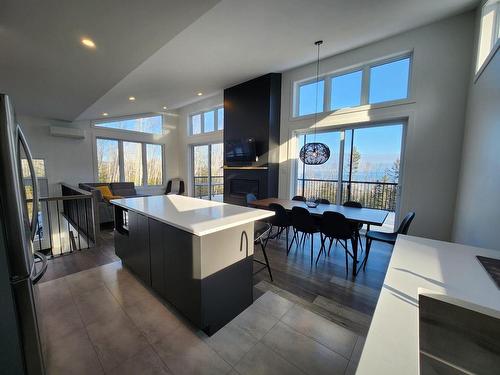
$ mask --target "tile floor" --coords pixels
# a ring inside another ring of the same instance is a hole
[[[119,263],[115,262],[39,284],[41,330],[45,343],[47,368],[50,375],[67,374],[189,374],[354,374],[364,342],[364,338],[270,291],[260,297],[246,310],[211,337],[194,328],[171,307],[159,300]]]

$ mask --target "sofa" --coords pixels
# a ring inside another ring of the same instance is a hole
[[[114,182],[110,183],[80,183],[78,188],[91,192],[98,205],[99,224],[106,224],[113,223],[114,219],[114,214],[112,205],[104,199],[101,192],[97,187],[100,186],[108,186],[113,194],[113,195],[127,198],[148,196],[137,193],[134,182]]]

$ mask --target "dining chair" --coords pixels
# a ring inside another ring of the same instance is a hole
[[[329,205],[330,203],[331,202],[327,199],[323,198],[320,198],[316,199],[316,202],[319,204],[325,204]]]
[[[347,201],[342,205],[345,207],[359,208],[363,208],[363,206],[360,202],[354,201]],[[359,240],[359,243],[362,251],[364,250],[363,248],[363,244],[361,238],[361,236],[358,236]],[[357,226],[358,232],[362,229],[363,225],[363,223],[358,223]],[[368,223],[367,228],[368,231],[370,227]]]
[[[311,255],[311,267],[314,259],[313,258],[314,234],[319,232],[319,228],[314,218],[307,209],[300,207],[293,207],[292,210],[291,217],[292,225],[294,233],[290,245],[287,250],[287,256],[290,251],[294,241],[295,240],[298,248],[300,243],[299,238],[299,233],[303,234],[301,242],[306,240],[307,236],[311,236],[311,245],[310,249]]]
[[[407,234],[410,226],[415,216],[415,212],[409,212],[402,221],[399,226],[396,232],[389,233],[377,231],[368,231],[366,234],[366,252],[365,257],[363,261],[363,270],[365,270],[372,242],[373,240],[378,241],[394,245],[399,234]]]
[[[271,282],[273,279],[270,265],[266,250],[267,244],[269,239],[271,228],[271,224],[260,221],[256,221],[254,224],[254,245],[260,245],[264,257],[264,261],[255,258],[255,256],[253,257],[253,261],[260,264],[264,266],[255,272],[254,271],[254,275],[267,268]]]
[[[306,198],[303,196],[298,195],[296,196],[295,196],[291,199],[294,201],[299,201],[306,202]]]
[[[272,236],[269,238],[281,238],[282,231],[285,231],[286,241],[286,247],[288,250],[289,236],[289,229],[292,224],[290,215],[285,209],[282,205],[276,203],[272,203],[269,205],[269,209],[275,212],[275,215],[269,218],[269,223],[272,225],[271,232],[273,227],[277,227],[278,231],[274,237]]]
[[[320,227],[321,245],[316,261],[316,265],[322,252],[326,252],[326,240],[328,239],[330,243],[328,251],[329,256],[333,240],[337,240],[345,250],[346,272],[348,276],[348,255],[353,259],[353,254],[348,250],[347,240],[351,240],[353,246],[354,246],[355,236],[355,229],[342,213],[330,211],[325,211],[322,216]]]

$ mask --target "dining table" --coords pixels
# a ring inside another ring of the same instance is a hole
[[[360,223],[368,225],[382,226],[390,212],[378,209],[349,207],[335,204],[319,204],[315,207],[310,207],[303,201],[298,201],[289,199],[269,198],[251,201],[249,205],[256,208],[269,209],[269,204],[276,203],[284,207],[286,211],[291,211],[293,207],[299,207],[306,208],[313,217],[321,217],[324,212],[329,211],[337,212],[343,214],[346,218],[348,220],[354,223]],[[354,241],[352,241],[353,259],[352,276],[355,277],[361,267],[357,268],[358,260],[358,246],[360,235],[358,226],[354,224],[355,230],[354,234],[355,236]]]

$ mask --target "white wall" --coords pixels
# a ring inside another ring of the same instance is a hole
[[[468,12],[388,39],[323,60],[321,64],[322,73],[332,72],[407,51],[413,51],[412,81],[411,98],[403,104],[379,108],[367,106],[354,111],[341,111],[322,116],[318,127],[339,127],[343,125],[402,118],[408,119],[402,175],[403,187],[400,212],[404,215],[409,210],[416,210],[416,218],[410,230],[410,234],[445,240],[450,240],[453,220],[460,163],[466,101],[472,52],[474,16],[473,12]],[[283,73],[282,95],[279,196],[284,198],[293,195],[291,189],[294,159],[297,152],[291,140],[294,130],[311,128],[314,118],[296,120],[292,118],[292,82],[315,76],[315,63]]]
[[[223,93],[221,92],[210,97],[178,109],[177,111],[178,117],[178,136],[179,158],[179,173],[181,178],[185,181],[187,189],[187,194],[192,195],[192,174],[191,145],[198,144],[215,143],[219,143],[223,141],[223,131],[217,131],[205,134],[194,135],[189,135],[188,127],[189,117],[191,114],[216,107],[223,104]]]
[[[58,183],[65,182],[76,186],[82,182],[95,182],[95,138],[98,136],[136,141],[160,143],[164,145],[164,177],[165,185],[169,178],[175,177],[179,174],[178,165],[178,153],[177,116],[166,114],[164,118],[164,126],[166,133],[160,136],[132,133],[114,130],[93,128],[89,121],[71,123],[54,120],[23,116],[16,116],[28,140],[34,158],[40,158],[45,159],[46,173],[49,185],[49,190],[51,195],[59,194]],[[85,139],[75,139],[50,136],[50,125],[82,128],[85,132]],[[164,192],[164,187],[147,187],[137,189],[147,194],[158,194]]]
[[[453,236],[455,242],[500,250],[499,230],[500,226],[500,159],[499,155],[500,125],[500,53],[498,51],[475,84],[473,81],[474,71],[469,72],[470,84],[463,148],[462,163],[459,184],[459,193],[457,199]],[[479,11],[476,26],[476,42],[478,37],[479,27]]]

